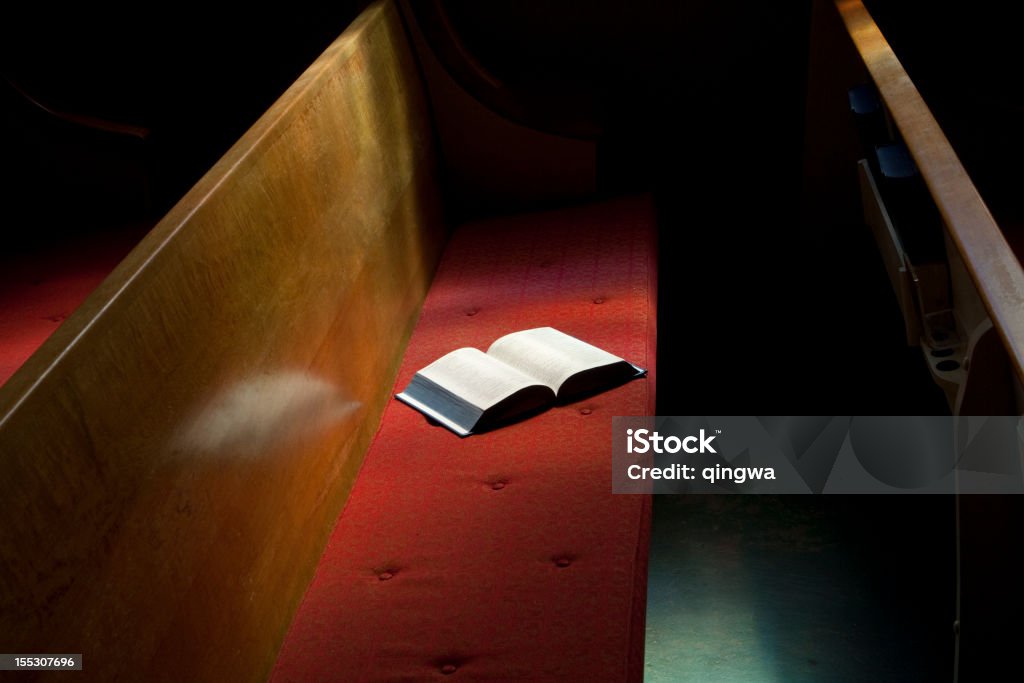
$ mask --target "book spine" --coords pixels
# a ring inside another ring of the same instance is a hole
[[[458,435],[464,437],[470,435],[472,431],[454,422],[445,416],[424,403],[403,392],[396,395],[397,399],[418,410],[429,417],[435,420]]]

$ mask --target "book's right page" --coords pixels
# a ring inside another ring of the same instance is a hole
[[[535,378],[541,383],[551,388],[560,399],[604,388],[609,388],[619,382],[642,375],[645,371],[610,353],[583,341],[550,327],[542,327],[508,334],[498,339],[489,347],[487,354]]]

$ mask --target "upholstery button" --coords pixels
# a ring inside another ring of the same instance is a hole
[[[499,481],[498,481],[491,484],[492,489],[497,491],[502,489],[506,486],[505,482]]]
[[[475,308],[470,308],[465,311],[466,316],[475,316],[479,311],[479,309],[474,307]]]
[[[379,580],[384,581],[390,580],[395,575],[391,572],[385,571],[378,574]]]
[[[442,666],[440,670],[444,675],[449,675],[455,672],[458,668],[453,664],[448,663]]]
[[[593,299],[593,303],[596,304],[601,304],[605,302],[605,298],[603,297],[598,297]]]
[[[579,411],[581,415],[589,415],[592,413],[592,409],[588,408],[583,408]]]
[[[555,560],[555,564],[559,567],[568,567],[571,563],[571,559],[564,557],[560,557]]]

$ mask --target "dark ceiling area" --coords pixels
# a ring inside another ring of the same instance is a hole
[[[94,223],[138,219],[139,182],[123,184],[120,179],[140,166],[149,177],[148,215],[160,216],[230,147],[359,12],[365,1],[350,0],[267,14],[251,10],[229,13],[201,11],[175,4],[153,5],[136,12],[96,5],[79,5],[58,10],[47,5],[26,3],[8,9],[0,30],[0,94],[5,175],[16,180],[4,188],[3,200],[28,222],[43,224],[72,220],[82,229]],[[42,112],[38,105],[60,112],[139,127],[148,131],[145,140],[125,140],[123,135],[88,130]],[[109,174],[115,165],[112,181],[104,183],[94,176]]]
[[[764,215],[785,215],[797,203],[803,128],[810,3],[746,3],[598,0],[549,2],[422,0],[411,4],[430,41],[457,80],[482,101],[514,119],[539,129],[599,140],[599,184],[607,193],[652,189],[666,199],[688,191],[702,199],[686,206],[690,223],[742,225],[751,255],[774,243],[779,235],[753,228]],[[163,214],[269,106],[365,5],[365,0],[348,0],[267,14],[251,11],[222,15],[166,5],[135,13],[92,6],[57,10],[41,5],[23,5],[10,10],[0,29],[0,142],[9,181],[0,195],[16,218],[3,230],[9,242],[116,221],[151,220]],[[1023,103],[1015,25],[1004,2],[974,3],[955,12],[925,3],[873,1],[869,4],[985,193],[1004,212],[1013,212],[1020,173],[1015,162],[1024,146],[1019,124]],[[90,132],[41,112],[38,106],[145,129],[145,140],[106,131]],[[689,247],[714,251],[705,231]],[[663,201],[669,226],[676,207]],[[445,59],[445,51],[461,51],[460,59]],[[735,201],[735,188],[744,188],[742,202]]]

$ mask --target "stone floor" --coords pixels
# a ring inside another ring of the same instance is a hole
[[[954,592],[953,500],[945,496],[656,496],[649,583],[645,680],[651,683],[720,682],[887,681],[952,681]]]

